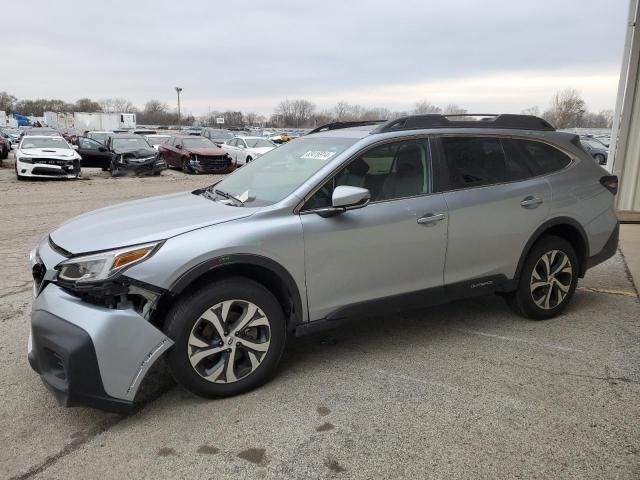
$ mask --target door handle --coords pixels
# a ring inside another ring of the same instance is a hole
[[[541,204],[543,203],[543,200],[535,196],[527,196],[519,203],[522,207],[531,209],[536,208]]]
[[[437,222],[444,220],[446,218],[446,214],[442,213],[429,213],[418,219],[417,222],[418,224],[423,225],[429,226],[434,224]]]

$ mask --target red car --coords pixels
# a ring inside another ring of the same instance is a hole
[[[208,139],[203,137],[193,136],[174,136],[158,146],[158,150],[161,156],[165,161],[168,167],[181,168],[184,173],[207,173],[218,174],[229,173],[236,169],[236,165],[227,153]]]

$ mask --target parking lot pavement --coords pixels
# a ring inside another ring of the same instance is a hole
[[[265,387],[239,397],[214,401],[201,400],[174,386],[158,390],[140,412],[127,418],[83,408],[60,408],[25,361],[31,293],[27,254],[41,236],[65,219],[91,209],[139,197],[194,188],[212,182],[211,177],[188,177],[173,171],[160,177],[110,179],[98,171],[77,182],[17,182],[6,160],[0,172],[0,234],[4,275],[0,279],[0,388],[4,400],[0,405],[0,478],[14,478],[280,478],[638,478],[640,438],[640,304],[620,254],[587,274],[566,314],[546,322],[531,322],[512,315],[497,296],[473,299],[406,315],[364,319],[337,331],[290,341],[279,375]]]

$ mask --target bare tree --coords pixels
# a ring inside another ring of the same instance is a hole
[[[550,109],[543,113],[543,117],[557,128],[561,129],[580,126],[582,122],[583,118],[587,111],[586,104],[576,89],[568,88],[555,94],[551,103]]]
[[[614,111],[610,109],[605,109],[607,110],[603,110],[599,113],[606,119],[606,128],[612,128],[614,119]]]
[[[300,127],[309,124],[313,113],[315,109],[315,105],[308,101],[303,99],[289,100],[282,100],[278,106],[272,119],[281,126],[287,126]]]
[[[132,113],[137,111],[135,105],[131,102],[123,98],[109,98],[103,99],[98,102],[101,107],[103,112],[110,113]]]
[[[462,108],[456,104],[448,104],[444,109],[444,114],[447,115],[459,115],[468,113],[467,109]]]
[[[521,111],[521,114],[524,115],[540,116],[540,108],[537,106],[532,106]]]
[[[245,122],[249,125],[252,126],[256,125],[258,116],[255,112],[249,112],[244,115]]]
[[[15,96],[10,94],[3,90],[0,94],[0,111],[4,111],[7,113],[13,113],[17,99]]]
[[[421,101],[416,103],[412,112],[414,114],[437,114],[442,113],[442,109],[425,100],[426,101]]]
[[[87,112],[91,113],[94,112],[101,112],[102,110],[101,105],[97,102],[93,101],[88,98],[81,98],[75,102],[75,106],[74,110],[80,112]]]

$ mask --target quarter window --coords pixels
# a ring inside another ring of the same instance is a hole
[[[570,157],[556,148],[541,142],[517,139],[513,141],[522,147],[533,165],[540,173],[545,174],[560,170],[566,167],[571,161]]]
[[[534,172],[529,168],[520,156],[511,154],[506,154],[501,139],[494,137],[445,137],[441,139],[449,173],[452,188],[461,188],[494,184],[520,180],[533,176]]]

